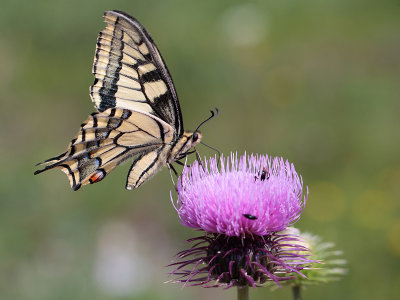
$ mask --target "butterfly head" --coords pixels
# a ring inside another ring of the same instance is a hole
[[[191,140],[192,146],[194,146],[200,142],[202,137],[201,133],[199,132],[194,132],[191,136]]]
[[[194,132],[185,132],[182,137],[185,141],[185,143],[180,152],[181,153],[183,154],[189,151],[192,147],[196,146],[200,142],[202,138],[202,134],[200,132],[196,131]]]
[[[191,148],[195,146],[201,141],[202,135],[200,132],[196,131],[194,132],[184,132],[182,136],[179,139],[173,148],[171,152],[171,156],[172,160],[178,160],[185,157],[189,154]]]

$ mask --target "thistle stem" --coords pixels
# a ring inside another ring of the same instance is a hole
[[[294,300],[300,300],[302,299],[301,294],[301,289],[299,285],[296,285],[292,287],[293,297]]]
[[[240,287],[239,285],[237,288],[238,293],[237,291],[238,298],[237,296],[237,299],[240,300],[249,300],[249,290],[248,286]]]

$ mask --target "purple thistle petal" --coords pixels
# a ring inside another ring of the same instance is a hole
[[[253,155],[249,156],[243,155],[238,159],[236,153],[227,158],[221,157],[221,168],[218,170],[216,158],[212,158],[203,162],[204,167],[196,161],[191,167],[185,167],[181,176],[178,181],[178,201],[175,207],[179,215],[182,224],[190,228],[201,229],[210,233],[218,233],[230,236],[237,236],[254,235],[263,236],[273,232],[281,231],[298,220],[304,208],[308,192],[303,197],[303,183],[301,177],[297,174],[293,165],[281,158],[271,158],[267,156]],[[259,177],[262,172],[268,172],[268,177],[263,179]]]
[[[229,264],[229,275],[232,276],[233,276],[233,267],[235,262],[234,261],[230,261]]]

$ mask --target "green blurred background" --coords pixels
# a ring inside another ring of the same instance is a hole
[[[1,140],[0,155],[1,175],[0,188],[0,299],[119,299],[234,299],[236,290],[188,288],[166,283],[170,269],[165,268],[176,252],[184,248],[184,240],[197,234],[179,224],[169,196],[172,186],[168,171],[164,170],[140,189],[128,192],[123,188],[129,164],[119,167],[101,183],[72,192],[64,173],[56,171],[33,177],[34,164],[62,152],[88,114],[94,111],[87,89],[93,82],[91,71],[97,34],[104,26],[102,15],[105,10],[116,9],[123,10],[139,19],[153,36],[169,67],[179,93],[186,129],[194,129],[217,106],[221,111],[220,116],[202,128],[204,141],[227,154],[231,151],[265,153],[282,156],[293,162],[310,191],[306,209],[297,226],[333,242],[344,251],[349,271],[342,281],[309,288],[304,292],[304,299],[394,299],[400,297],[400,158],[400,1],[305,0],[301,1],[217,1],[213,0],[191,1],[106,1],[2,0],[0,4],[0,136]],[[291,299],[291,291],[284,289],[273,292],[261,288],[251,291],[251,299]],[[203,155],[215,155],[205,147],[198,147]]]

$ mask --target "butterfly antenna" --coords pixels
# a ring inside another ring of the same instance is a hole
[[[212,111],[214,110],[210,110],[211,114],[211,116],[205,120],[196,128],[195,132],[197,132],[200,128],[200,127],[213,118],[219,115],[220,112],[218,108],[215,108],[215,110],[216,112]]]
[[[220,158],[221,154],[219,150],[208,145],[201,141],[200,142],[201,144],[217,152],[218,154],[217,167],[219,167],[220,162]],[[196,152],[197,154],[197,151]]]

